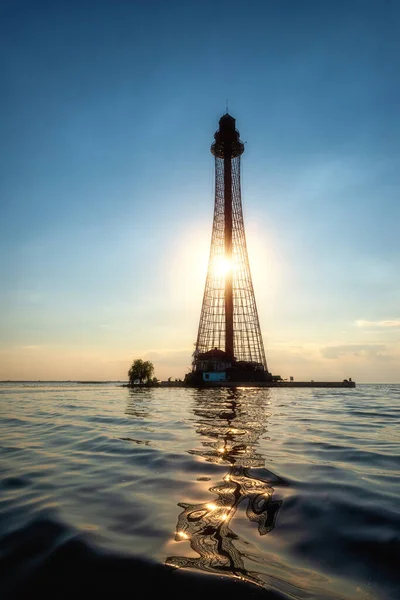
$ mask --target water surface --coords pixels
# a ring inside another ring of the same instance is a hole
[[[400,385],[359,386],[354,389],[128,389],[115,384],[89,385],[70,383],[1,383],[0,388],[0,516],[1,598],[26,597],[34,593],[54,598],[69,597],[78,587],[91,595],[135,594],[136,585],[146,585],[148,592],[166,592],[182,598],[193,592],[272,598],[351,599],[399,599],[399,495]]]

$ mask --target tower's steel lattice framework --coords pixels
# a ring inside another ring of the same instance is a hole
[[[256,363],[268,373],[251,275],[246,243],[241,199],[240,158],[244,151],[244,146],[235,127],[236,120],[227,113],[219,120],[219,128],[214,136],[215,140],[210,149],[215,158],[215,206],[209,262],[195,352],[194,366],[198,357],[214,349],[223,350],[232,360]]]

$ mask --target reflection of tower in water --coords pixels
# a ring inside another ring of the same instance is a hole
[[[226,464],[229,468],[221,484],[208,489],[217,496],[211,501],[197,504],[178,503],[183,509],[178,518],[175,541],[187,540],[192,548],[199,556],[195,558],[174,556],[167,558],[167,564],[174,567],[193,568],[209,572],[238,578],[263,586],[264,582],[259,573],[246,570],[244,560],[248,555],[238,549],[234,543],[238,538],[231,528],[231,522],[240,504],[247,503],[246,514],[249,520],[256,523],[260,536],[265,535],[274,528],[277,515],[282,501],[273,501],[274,486],[286,484],[283,480],[264,468],[264,459],[257,451],[258,440],[265,430],[265,424],[269,415],[266,411],[265,394],[220,389],[216,390],[198,390],[194,412],[198,420],[197,432],[208,439],[202,440],[203,449],[189,451],[193,454],[204,457],[208,462]]]

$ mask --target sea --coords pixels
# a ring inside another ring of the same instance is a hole
[[[72,599],[77,595],[89,598],[237,598],[345,600],[400,599],[400,385],[357,385],[355,389],[283,388],[194,389],[182,388],[128,388],[118,383],[40,382],[4,382],[0,384],[0,598]]]

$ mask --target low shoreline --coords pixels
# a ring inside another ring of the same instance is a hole
[[[122,387],[135,388],[174,388],[178,387],[183,388],[236,388],[240,387],[247,388],[252,388],[256,387],[265,388],[265,387],[272,388],[355,388],[357,384],[353,381],[332,382],[310,381],[297,381],[265,382],[256,381],[252,382],[208,382],[201,385],[189,385],[184,382],[175,382],[163,382],[147,384],[123,384]]]

